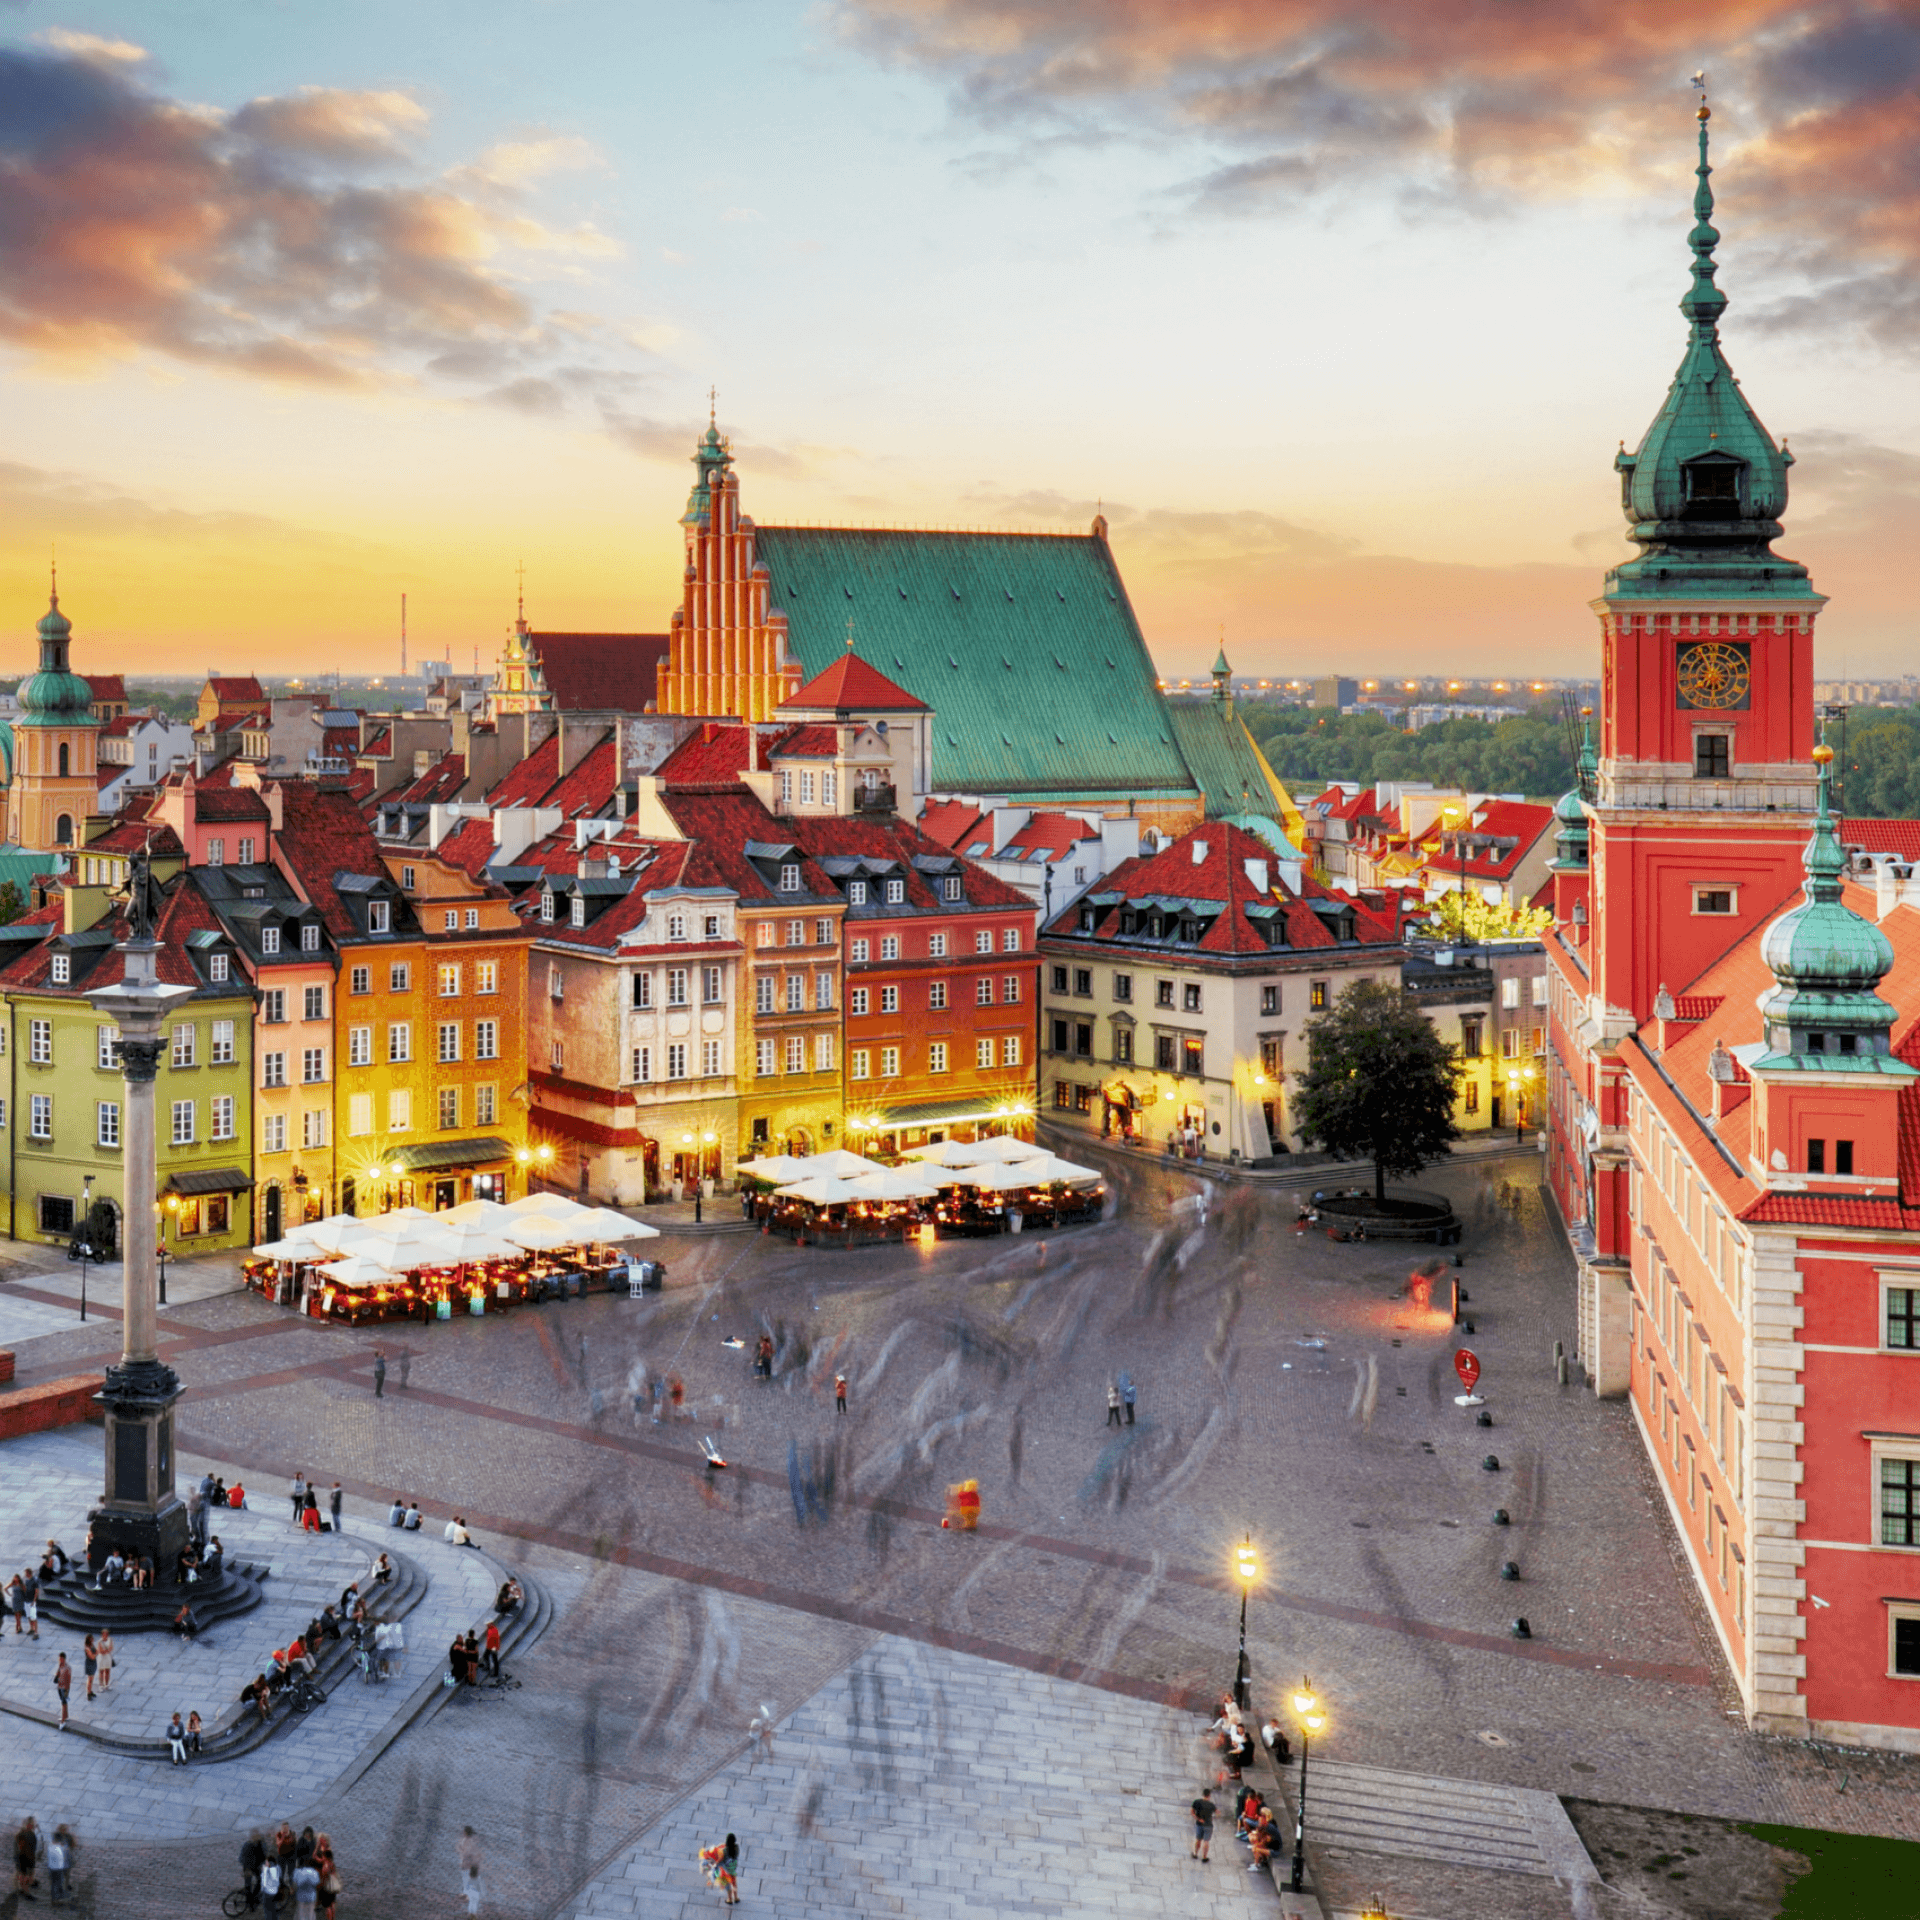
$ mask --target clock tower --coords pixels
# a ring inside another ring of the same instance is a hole
[[[1679,305],[1690,326],[1685,354],[1662,406],[1635,451],[1617,456],[1624,514],[1639,555],[1611,570],[1595,609],[1602,623],[1603,665],[1598,768],[1589,804],[1592,913],[1590,1017],[1607,1024],[1644,1022],[1664,987],[1678,994],[1714,959],[1778,910],[1797,885],[1816,797],[1813,773],[1813,623],[1823,603],[1803,566],[1772,552],[1787,500],[1791,453],[1772,441],[1723,356],[1718,324],[1728,302],[1716,284],[1706,104],[1700,106],[1690,289]]]

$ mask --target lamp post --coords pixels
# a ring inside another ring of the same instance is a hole
[[[1305,1870],[1304,1851],[1304,1824],[1307,1799],[1308,1762],[1311,1736],[1325,1728],[1326,1717],[1308,1679],[1304,1678],[1300,1687],[1292,1696],[1291,1703],[1301,1729],[1301,1754],[1299,1786],[1296,1807],[1296,1829],[1289,1888],[1296,1893],[1302,1890]]]
[[[123,960],[121,981],[86,995],[90,1006],[117,1026],[124,1089],[123,1170],[123,1351],[120,1363],[108,1369],[100,1399],[105,1415],[105,1489],[102,1503],[91,1514],[90,1568],[96,1569],[115,1548],[130,1560],[149,1557],[159,1581],[169,1585],[188,1531],[186,1509],[174,1490],[173,1409],[181,1393],[180,1380],[157,1357],[155,1084],[162,1047],[161,1024],[170,1007],[193,992],[189,986],[162,985],[157,979],[151,878],[143,853],[133,858],[129,900],[130,937],[117,945]]]
[[[94,1175],[88,1172],[83,1181],[83,1210],[79,1237],[81,1267],[80,1317],[84,1324],[87,1319],[87,1286],[88,1268],[92,1252],[90,1236],[91,1226],[92,1191]]]
[[[1250,1707],[1250,1672],[1246,1643],[1247,1613],[1250,1590],[1258,1576],[1257,1558],[1249,1532],[1235,1551],[1235,1576],[1241,1587],[1239,1626],[1239,1648],[1234,1695],[1235,1704],[1244,1714]]]

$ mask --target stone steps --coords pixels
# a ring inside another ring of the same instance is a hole
[[[189,1601],[203,1629],[250,1611],[263,1600],[262,1584],[271,1571],[265,1564],[237,1559],[226,1562],[217,1580],[196,1582],[189,1586],[159,1586],[143,1589],[117,1586],[94,1589],[78,1571],[42,1585],[39,1606],[42,1618],[78,1632],[96,1632],[104,1626],[117,1635],[169,1630],[182,1600]]]

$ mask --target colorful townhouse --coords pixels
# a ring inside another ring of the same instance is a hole
[[[1920,1081],[1920,913],[1906,868],[1866,856],[1852,873],[1829,803],[1829,750],[1815,741],[1812,632],[1823,601],[1801,565],[1779,554],[1789,466],[1724,359],[1703,106],[1685,355],[1665,402],[1638,447],[1615,461],[1635,557],[1610,571],[1600,601],[1604,674],[1593,776],[1562,804],[1551,932],[1550,1181],[1579,1261],[1580,1362],[1597,1393],[1625,1396],[1751,1725],[1771,1732],[1920,1750]]]

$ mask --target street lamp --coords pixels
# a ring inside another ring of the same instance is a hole
[[[1296,1831],[1290,1878],[1290,1889],[1295,1892],[1302,1891],[1304,1876],[1304,1823],[1307,1800],[1308,1760],[1311,1736],[1321,1731],[1326,1725],[1326,1717],[1308,1679],[1303,1677],[1302,1685],[1291,1695],[1291,1703],[1301,1729],[1301,1757],[1299,1786],[1296,1807]]]
[[[1249,1532],[1235,1551],[1235,1575],[1241,1586],[1239,1629],[1239,1650],[1234,1695],[1235,1704],[1243,1713],[1249,1709],[1249,1683],[1250,1673],[1246,1642],[1247,1612],[1249,1593],[1258,1576],[1257,1558]]]
[[[79,1237],[82,1271],[81,1277],[80,1318],[84,1323],[87,1318],[87,1275],[92,1249],[90,1240],[93,1174],[88,1172],[83,1178],[83,1210]]]

